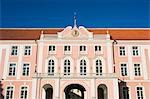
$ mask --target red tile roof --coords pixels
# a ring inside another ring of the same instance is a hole
[[[57,34],[55,33],[59,32],[63,30],[63,28],[33,28],[35,29],[31,28],[25,28],[27,29],[22,28],[18,28],[14,29],[15,28],[1,28],[0,31],[0,40],[35,40],[39,39],[42,29],[44,32],[44,34]],[[142,29],[134,28],[110,28],[108,29],[107,30],[108,30],[110,35],[111,35],[111,39],[118,40],[150,40],[150,29],[148,28],[140,28]],[[107,29],[101,28],[88,28],[89,31],[94,33],[95,34],[106,34],[106,30]]]

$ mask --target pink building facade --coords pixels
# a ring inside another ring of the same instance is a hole
[[[107,29],[103,29],[99,28],[95,29],[90,28],[86,29],[85,27],[81,26],[77,27],[75,26],[73,27],[69,26],[63,29],[6,29],[1,29],[0,37],[0,71],[1,89],[2,98],[7,99],[150,99],[150,34],[148,28],[144,29],[117,29],[113,28]]]

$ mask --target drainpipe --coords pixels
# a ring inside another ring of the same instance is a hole
[[[113,72],[116,73],[115,66],[115,54],[114,49],[114,45],[118,43],[115,39],[112,44],[112,48],[113,56]]]

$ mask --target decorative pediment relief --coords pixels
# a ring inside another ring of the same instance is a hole
[[[73,28],[70,26],[66,27],[62,32],[58,32],[58,38],[65,39],[69,38],[76,39],[76,38],[79,39],[85,39],[83,38],[92,39],[93,37],[93,33],[88,31],[85,27],[81,26],[80,25],[78,29],[75,25]]]

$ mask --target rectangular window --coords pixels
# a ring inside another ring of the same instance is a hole
[[[141,76],[141,73],[140,64],[134,64],[135,76]]]
[[[30,65],[25,63],[24,65],[23,63],[23,67],[22,74],[24,76],[28,76],[29,74],[29,67]]]
[[[12,86],[8,86],[10,87],[7,87],[6,95],[6,99],[13,99],[13,90],[14,90]]]
[[[95,46],[95,51],[101,51],[101,46]]]
[[[124,99],[129,99],[129,87],[123,87],[123,91],[122,89],[123,93],[122,94],[123,96],[122,95],[123,98]]]
[[[125,56],[125,48],[126,47],[122,46],[118,48],[120,48],[120,56]]]
[[[50,45],[49,47],[49,51],[55,51],[55,46],[54,45]]]
[[[11,55],[18,55],[18,46],[12,46],[11,53]]]
[[[9,68],[9,74],[7,75],[11,76],[15,76],[16,70],[16,64],[14,63],[10,63]]]
[[[86,46],[80,46],[80,51],[86,51]]]
[[[71,51],[71,46],[64,46],[64,51]]]
[[[127,64],[121,64],[121,75],[123,76],[127,76]]]
[[[25,46],[24,55],[30,55],[31,53],[31,46]]]
[[[139,50],[137,46],[133,46],[132,48],[133,52],[133,56],[138,56],[139,54]]]
[[[20,99],[27,99],[27,87],[21,87],[21,92]]]
[[[143,88],[141,87],[137,87],[137,99],[144,99],[143,94]]]

